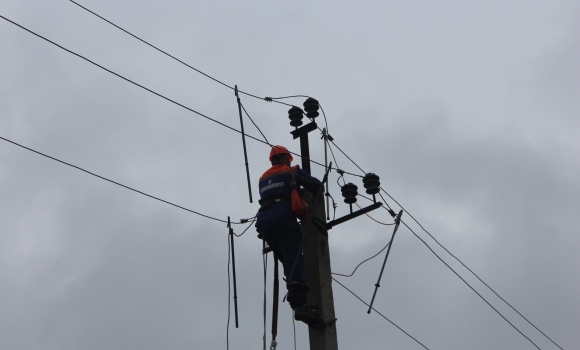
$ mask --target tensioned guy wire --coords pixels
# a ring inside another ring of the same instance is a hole
[[[140,194],[184,210],[206,218],[225,223],[229,221],[220,219],[207,215],[198,212],[181,206],[146,193],[122,184],[99,175],[89,171],[77,166],[58,159],[25,146],[0,136],[0,139],[30,151],[74,168],[101,179],[112,183]],[[232,224],[241,224],[241,222],[232,222]]]
[[[170,102],[220,125],[228,129],[241,134],[241,131],[208,116],[171,99],[142,85],[135,82],[119,74],[96,63],[87,58],[68,49],[44,37],[21,25],[1,15],[0,18],[1,18],[38,37],[70,53],[102,69],[124,80],[149,92]],[[249,138],[267,145],[273,147],[274,145],[248,134],[243,134]],[[325,168],[325,165],[319,162],[310,159],[311,162]],[[354,176],[363,177],[360,175],[341,170],[345,173]],[[302,156],[293,152],[289,152],[298,157]],[[339,169],[331,168],[337,170]]]
[[[392,321],[385,316],[380,312],[373,307],[372,309],[378,314],[397,328],[424,348],[428,350],[429,350],[425,345],[420,342]],[[336,279],[333,276],[332,279],[350,293],[354,296],[364,304],[368,306],[370,305],[367,303],[361,298],[344,285]]]

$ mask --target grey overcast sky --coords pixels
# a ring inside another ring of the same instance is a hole
[[[328,117],[329,129],[337,144],[366,171],[380,175],[383,187],[447,248],[564,349],[580,349],[580,180],[580,2],[567,0],[406,1],[272,1],[82,0],[81,4],[210,75],[259,96],[311,95],[320,101]],[[225,349],[228,301],[227,228],[223,225],[127,190],[0,140],[0,349]],[[258,209],[248,199],[240,135],[166,101],[40,39],[0,19],[0,136],[177,204],[222,219],[251,217]],[[374,307],[431,349],[535,349],[438,260],[406,227],[399,230]],[[0,14],[138,83],[233,127],[240,126],[233,91],[166,57],[68,1],[0,0]],[[230,349],[262,348],[263,267],[256,232],[252,229],[236,241],[240,329],[230,328]],[[365,306],[334,282],[339,348],[344,349],[422,349],[419,345],[375,313],[367,315]],[[389,240],[392,228],[362,217],[330,230],[332,270],[348,274],[359,262],[379,251]],[[241,95],[243,104],[270,141],[299,152],[299,144],[291,139],[286,106]],[[541,349],[557,349],[449,256],[405,214],[411,228]],[[384,255],[363,265],[352,278],[336,278],[369,302]],[[254,198],[259,175],[268,167],[268,146],[248,139],[248,153]],[[294,348],[290,307],[280,306],[279,349]],[[337,173],[330,173],[331,193],[338,202],[337,217],[349,212],[336,185]],[[296,324],[298,349],[308,349],[307,326]],[[323,144],[315,133],[312,137],[312,158],[323,161]],[[338,166],[353,173],[362,173],[335,149]],[[392,222],[386,210],[371,213],[379,221]],[[246,132],[259,137],[257,130],[246,120]],[[347,175],[347,180],[362,187],[361,179]],[[313,175],[322,178],[322,167],[313,166]],[[300,106],[304,98],[284,100]]]

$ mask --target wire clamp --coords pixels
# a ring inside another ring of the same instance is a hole
[[[274,340],[273,339],[270,346],[270,350],[276,350],[277,344],[278,343]]]
[[[269,97],[264,97],[264,100],[268,102],[272,102],[273,100],[273,98]]]

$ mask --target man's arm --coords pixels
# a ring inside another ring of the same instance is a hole
[[[319,190],[322,185],[321,181],[314,177],[310,175],[305,171],[299,168],[297,172],[296,173],[296,180],[298,185],[303,187],[310,192],[314,194],[316,194]]]

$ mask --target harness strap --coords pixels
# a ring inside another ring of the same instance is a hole
[[[259,201],[259,202],[261,206],[260,210],[263,210],[274,204],[280,203],[283,202],[287,202],[289,203],[291,201],[290,198],[284,197],[278,197],[280,198],[274,197],[269,197]]]

